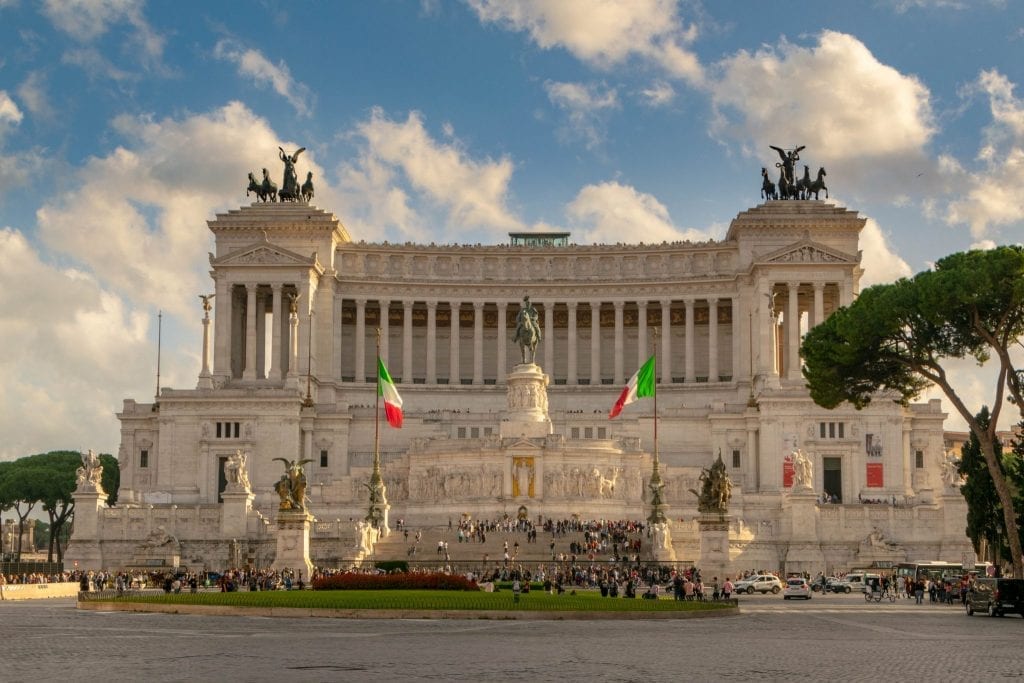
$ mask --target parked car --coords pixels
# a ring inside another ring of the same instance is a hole
[[[851,585],[843,580],[836,577],[829,577],[826,581],[826,592],[839,593],[850,593],[852,589]]]
[[[735,582],[735,589],[737,594],[745,593],[751,595],[757,592],[764,594],[770,592],[777,595],[786,585],[777,577],[772,575],[753,575]]]
[[[996,578],[979,577],[973,582],[967,593],[966,612],[968,616],[972,616],[975,611],[984,612],[990,616],[997,617],[1002,616],[1007,613],[1017,613],[1024,617],[1024,579]]]
[[[783,593],[784,599],[788,600],[792,598],[802,598],[810,601],[812,594],[811,588],[806,579],[800,578],[788,578]]]

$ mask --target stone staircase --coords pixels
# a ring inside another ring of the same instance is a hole
[[[412,564],[477,563],[497,564],[503,562],[507,543],[510,561],[526,564],[548,563],[552,561],[552,541],[556,555],[563,553],[570,555],[570,545],[573,541],[581,545],[585,543],[584,532],[569,532],[554,536],[549,532],[538,530],[536,542],[528,542],[526,531],[496,531],[486,533],[484,544],[474,540],[459,542],[457,531],[446,526],[409,529],[408,539],[402,531],[394,531],[387,537],[380,540],[368,560],[375,561],[404,560]],[[645,534],[626,534],[630,541],[641,540],[640,560],[644,561],[652,559],[651,544]],[[612,549],[609,543],[607,551],[594,553],[594,561],[608,561],[612,559]],[[447,542],[447,557],[437,549],[439,541]],[[577,561],[589,559],[589,554],[577,555]],[[417,530],[421,532],[421,540],[416,544],[415,535]],[[620,557],[627,552],[620,547]]]

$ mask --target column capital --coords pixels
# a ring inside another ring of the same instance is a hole
[[[428,310],[436,310],[438,305],[438,301],[433,301],[429,300],[425,302],[425,304]]]
[[[719,301],[719,297],[709,297],[705,300],[708,302],[709,307],[713,307],[717,305]]]
[[[479,311],[483,309],[485,305],[485,302],[481,301],[474,301],[473,300],[472,305],[475,311]]]
[[[823,290],[827,284],[828,283],[822,282],[814,282],[813,281],[812,286],[815,291]]]
[[[277,293],[282,291],[284,285],[281,283],[273,283],[270,285],[273,292]]]
[[[386,299],[378,299],[378,303],[381,308],[386,308],[390,307],[391,301],[392,300]]]
[[[663,299],[659,301],[659,302],[662,308],[666,308],[670,307],[672,303],[672,299]]]
[[[639,300],[636,302],[639,309],[646,309],[646,306],[647,308],[649,302],[646,300]]]
[[[366,298],[356,298],[354,300],[358,307],[365,307],[367,300]]]
[[[496,305],[499,309],[507,309],[509,302],[505,301],[498,301],[497,300]]]
[[[800,284],[800,282],[786,282],[787,286],[790,290],[797,289],[799,288]]]
[[[405,311],[409,311],[413,308],[414,304],[415,303],[411,300],[403,300],[402,304]]]
[[[258,286],[258,283],[248,282],[244,284],[244,286],[247,291],[251,291],[255,290]]]
[[[575,313],[578,305],[578,302],[575,300],[569,300],[565,302],[566,307],[567,305],[567,310],[571,312],[571,313]]]
[[[688,311],[692,311],[695,305],[696,299],[693,297],[685,297],[684,300],[684,305]]]
[[[624,301],[615,301],[614,300],[613,305],[616,310],[620,311],[624,309],[625,303]]]
[[[601,301],[590,301],[589,305],[592,311],[596,311],[600,310],[601,305]]]

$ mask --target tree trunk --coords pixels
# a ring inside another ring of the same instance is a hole
[[[1012,496],[999,462],[1001,454],[996,453],[995,443],[987,431],[977,435],[994,485],[1002,508],[1007,539],[1011,556],[1014,578],[1024,578],[1024,559]]]

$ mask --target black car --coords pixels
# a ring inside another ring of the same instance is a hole
[[[1002,616],[1007,613],[1016,613],[1024,617],[1024,579],[996,578],[981,577],[974,581],[967,593],[966,612],[968,616],[973,615],[975,611],[984,612],[993,617]]]

